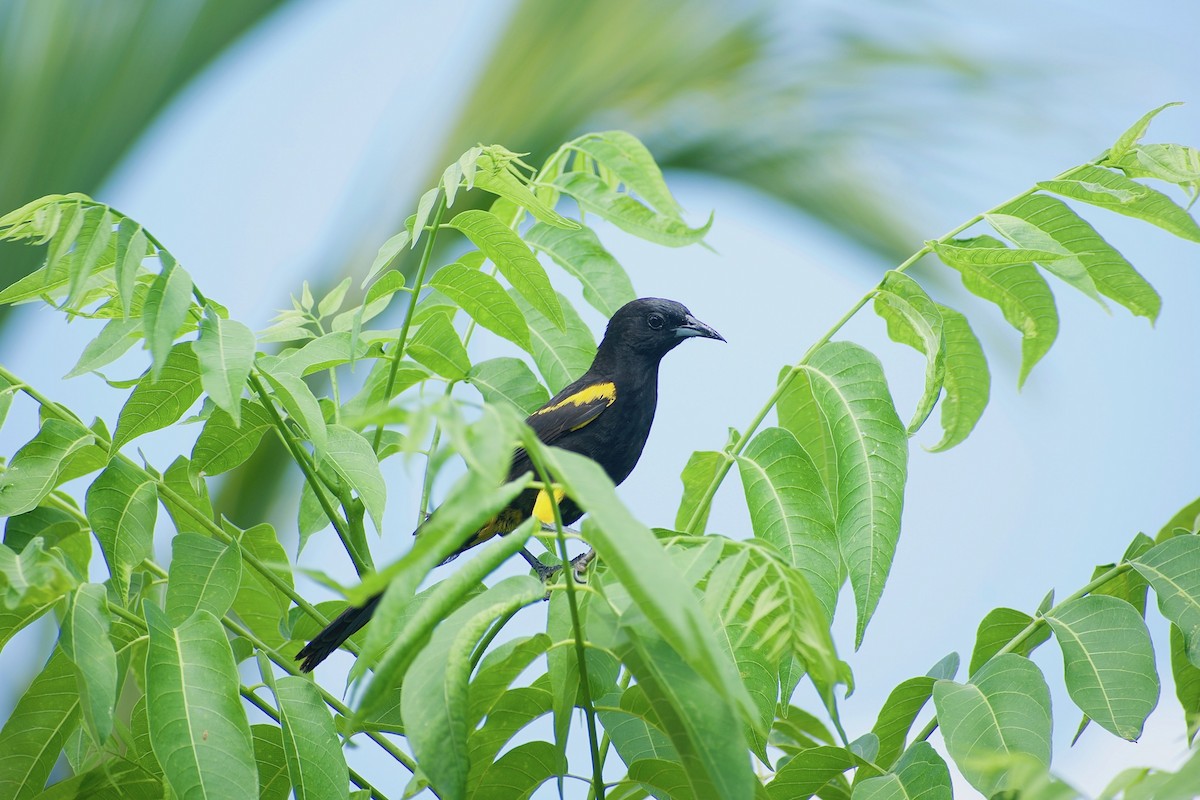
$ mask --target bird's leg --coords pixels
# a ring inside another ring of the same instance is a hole
[[[595,559],[596,555],[594,548],[590,548],[586,552],[577,556],[570,561],[576,580],[580,582],[585,582],[585,576],[587,568],[591,562]]]
[[[557,565],[549,566],[544,564],[525,548],[521,548],[519,552],[522,557],[526,560],[538,576],[538,578],[544,582],[550,582],[558,573],[562,569],[561,565]]]

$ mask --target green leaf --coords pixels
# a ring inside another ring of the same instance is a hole
[[[833,619],[838,593],[842,583],[838,542],[833,511],[827,491],[811,459],[790,432],[781,428],[769,428],[760,432],[737,458],[755,537],[768,542],[783,554],[785,562],[798,569],[812,588],[828,620]]]
[[[254,751],[257,768],[260,791],[260,800],[287,800],[291,795],[291,783],[289,777],[286,757],[283,746],[281,729],[274,724],[257,724],[251,726],[254,743]]]
[[[1160,688],[1149,634],[1141,615],[1128,603],[1112,596],[1090,595],[1063,603],[1046,616],[1063,652],[1066,686],[1072,699],[1086,715],[1114,734],[1132,742],[1140,737],[1145,720],[1157,704]]]
[[[146,559],[153,557],[153,534],[157,511],[157,488],[151,476],[119,459],[114,459],[89,487],[86,498],[86,514],[102,550],[111,575],[114,589],[121,600],[128,596],[130,578],[134,570]]]
[[[90,800],[97,799],[110,800],[158,800],[164,797],[165,789],[161,776],[153,773],[136,763],[125,762],[116,757],[63,781],[59,781],[37,795],[36,800]]]
[[[0,751],[5,755],[0,760],[0,796],[17,800],[34,797],[42,791],[63,748],[68,735],[77,725],[80,712],[80,696],[77,688],[74,666],[60,648],[56,648],[45,666],[19,700],[0,731]]]
[[[544,224],[548,224],[567,229],[578,227],[577,223],[560,215],[549,205],[541,201],[512,168],[510,154],[502,148],[494,145],[483,149],[476,157],[473,178],[474,187],[484,190],[511,201],[517,206],[528,210]]]
[[[550,707],[549,693],[545,688],[545,675],[531,686],[513,689],[503,695],[488,716],[484,726],[472,733],[469,740],[468,758],[470,766],[468,777],[468,797],[489,797],[489,786],[484,783],[497,754],[516,734],[534,720],[548,712]]]
[[[892,690],[880,711],[872,730],[880,744],[874,762],[883,768],[890,769],[903,751],[908,734],[917,716],[931,697],[935,679],[929,676],[920,676],[904,681]]]
[[[1191,663],[1187,654],[1184,636],[1177,626],[1172,625],[1170,635],[1171,668],[1176,695],[1183,712],[1186,726],[1188,745],[1191,746],[1200,728],[1200,668]]]
[[[979,264],[967,256],[971,249],[990,254],[997,250],[1009,250],[998,240],[988,235],[971,239],[955,241],[954,245],[939,245],[934,249],[943,262],[961,273],[964,286],[974,294],[997,305],[1010,325],[1022,334],[1022,364],[1018,380],[1020,388],[1033,366],[1047,353],[1057,336],[1059,324],[1054,298],[1047,283],[1034,266],[1026,261],[1015,263],[1000,261]]]
[[[1149,581],[1157,596],[1160,610],[1164,616],[1178,627],[1184,635],[1188,657],[1193,664],[1200,668],[1200,537],[1190,535],[1174,537],[1156,546],[1133,561],[1134,568]]]
[[[688,525],[701,501],[705,492],[721,467],[730,458],[726,453],[711,451],[697,451],[692,453],[680,476],[684,488],[675,520],[676,530],[688,530]],[[697,534],[704,534],[711,507],[709,502],[697,523],[689,532]]]
[[[1146,612],[1146,604],[1149,582],[1135,569],[1129,569],[1109,579],[1103,584],[1092,590],[1091,594],[1110,595],[1121,599],[1131,604],[1144,619]],[[1130,562],[1136,559],[1155,546],[1154,540],[1144,534],[1138,533],[1121,557],[1121,562]],[[1113,569],[1116,565],[1112,563],[1095,567],[1092,576],[1093,581]]]
[[[853,800],[949,800],[954,796],[948,767],[928,742],[918,742],[905,752],[893,771],[887,775],[866,780],[854,787]]]
[[[947,750],[963,775],[977,790],[990,797],[998,790],[1006,787],[1006,769],[996,767],[993,759],[998,755],[1028,755],[1048,769],[1051,756],[1051,725],[1049,689],[1039,669],[1025,657],[1010,653],[998,657],[978,671],[966,685],[942,679],[935,683],[933,694],[938,718]]]
[[[567,495],[588,513],[585,537],[611,574],[628,590],[639,610],[672,648],[717,691],[717,695],[749,719],[754,719],[755,710],[728,657],[721,649],[691,588],[672,567],[667,555],[650,531],[633,517],[617,497],[611,481],[592,459],[568,451],[543,447],[527,428],[522,441],[528,451],[539,453],[550,472],[564,487]]]
[[[612,173],[631,191],[639,196],[651,207],[666,216],[681,219],[680,207],[670,192],[659,168],[652,155],[642,142],[629,133],[619,129],[605,132],[588,134],[576,140],[573,145]]]
[[[1144,115],[1118,138],[1108,153],[1109,159],[1119,159],[1131,150],[1144,136],[1152,120],[1165,109],[1183,104],[1179,102],[1171,102],[1162,105]]]
[[[436,373],[452,380],[461,380],[465,378],[471,366],[469,357],[458,334],[454,328],[449,313],[435,313],[422,322],[415,336],[408,343],[406,352],[416,360]]]
[[[627,194],[614,191],[597,176],[582,172],[572,172],[560,176],[554,182],[555,186],[575,199],[582,210],[598,215],[625,231],[648,241],[671,247],[681,247],[702,241],[712,225],[712,215],[703,226],[692,228],[677,218],[658,213]]]
[[[78,689],[84,720],[95,744],[101,745],[106,742],[113,728],[113,716],[117,699],[118,681],[117,655],[109,635],[111,625],[105,587],[99,584],[83,584],[70,596],[59,642],[63,653],[75,664]]]
[[[541,599],[545,592],[544,583],[530,576],[514,576],[504,580],[468,602],[436,628],[427,645],[416,656],[406,678],[402,695],[402,713],[405,720],[420,720],[420,725],[410,724],[406,730],[413,752],[433,786],[444,796],[460,797],[466,793],[468,766],[467,741],[469,732],[466,712],[471,653],[479,640],[496,619]]]
[[[142,337],[142,322],[138,319],[124,319],[116,318],[108,321],[97,337],[87,344],[75,365],[63,378],[70,378],[80,376],[113,362],[127,351]]]
[[[241,395],[253,365],[255,353],[255,336],[248,327],[237,321],[222,319],[210,305],[199,325],[199,337],[194,343],[193,348],[198,364],[203,389],[218,407],[230,414],[237,425],[240,421]]]
[[[340,282],[323,297],[318,304],[317,309],[318,316],[323,318],[334,314],[340,309],[343,303],[351,284],[351,280],[348,276]]]
[[[147,236],[141,225],[127,217],[122,217],[118,225],[114,265],[117,294],[125,317],[130,316],[136,282],[142,262],[149,252],[149,246]]]
[[[693,797],[748,797],[756,780],[747,757],[745,740],[740,734],[737,702],[720,702],[703,673],[646,622],[639,609],[631,623],[622,618],[622,627],[629,633],[630,645],[621,650],[622,661],[635,678],[675,749]],[[696,703],[698,697],[706,697],[704,702]]]
[[[384,629],[375,635],[386,637],[387,648],[375,669],[374,677],[363,693],[357,713],[358,717],[368,716],[378,710],[383,699],[391,688],[400,684],[408,674],[423,645],[435,632],[435,626],[447,617],[482,580],[521,548],[532,533],[533,521],[529,519],[513,532],[494,540],[481,549],[480,553],[452,577],[438,584],[423,603],[406,621],[397,634],[395,625],[384,627],[381,622],[398,620],[403,609],[398,607],[410,604],[416,584],[428,571],[415,579],[409,570],[400,571],[400,567],[426,560],[427,556],[415,547],[409,553],[418,552],[418,557],[406,556],[392,568],[377,575],[395,574],[374,618],[376,623],[373,629]],[[368,634],[367,653],[377,652],[377,640]],[[440,511],[429,522],[437,521]]]
[[[969,666],[969,674],[973,675],[990,659],[1033,622],[1033,618],[1021,611],[1002,607],[991,610],[980,623]],[[1026,657],[1035,649],[1050,638],[1050,629],[1041,625],[1023,644],[1013,651]]]
[[[472,731],[487,716],[517,677],[535,660],[546,653],[552,642],[551,637],[544,633],[537,634],[508,641],[486,655],[481,661],[469,686],[468,699],[468,723]]]
[[[541,740],[518,745],[495,761],[485,767],[474,789],[468,796],[472,800],[527,800],[539,786],[551,778],[566,773],[568,768],[566,758],[558,753],[553,744]]]
[[[563,592],[556,592],[550,597],[547,615],[546,630],[553,642],[547,654],[547,674],[551,695],[554,737],[560,752],[565,754],[575,708],[581,706],[582,688],[580,663],[575,646],[575,633],[569,600]],[[584,652],[588,674],[588,689],[594,701],[616,691],[616,675],[618,664],[613,656],[598,649],[587,648]],[[581,593],[577,597],[576,608],[581,627],[585,632],[591,624],[615,625],[615,614],[597,596]]]
[[[352,348],[352,334],[346,331],[341,331],[323,335],[307,342],[299,348],[274,361],[260,358],[259,365],[276,373],[286,373],[301,377],[354,361],[371,353],[371,348],[361,340]]]
[[[283,735],[283,745],[291,783],[296,789],[296,800],[322,800],[349,797],[349,781],[348,770],[331,714],[311,680],[290,675],[274,682],[273,690],[277,700]]]
[[[493,214],[479,210],[468,210],[459,214],[450,221],[449,226],[462,232],[492,261],[512,286],[521,296],[559,328],[563,329],[566,323],[557,296],[544,270],[524,241]]]
[[[770,800],[792,800],[799,798],[811,797],[831,780],[857,765],[858,761],[854,754],[842,747],[818,746],[800,752],[777,771],[774,778],[766,787]]]
[[[622,761],[628,764],[647,759],[660,759],[679,763],[678,753],[658,724],[658,720],[642,689],[635,685],[618,694],[616,691],[607,697],[599,698],[595,703],[600,722]]]
[[[549,394],[526,364],[519,359],[502,357],[484,361],[472,366],[466,379],[478,389],[487,402],[495,404],[507,404],[524,415],[528,415],[548,401]]]
[[[217,408],[205,422],[191,452],[191,468],[196,475],[214,475],[222,473],[241,465],[256,451],[264,433],[273,425],[268,413],[260,402],[243,399],[241,403],[241,426],[237,425],[229,414],[223,410]]]
[[[1136,146],[1122,158],[1109,162],[1109,165],[1119,168],[1131,177],[1149,177],[1182,186],[1195,196],[1197,185],[1200,181],[1200,150],[1183,145],[1173,144],[1151,144]]]
[[[895,270],[887,272],[876,291],[874,306],[876,313],[885,320],[889,337],[896,342],[909,345],[927,357],[924,391],[907,429],[910,436],[916,433],[928,417],[942,390],[945,371],[945,347],[942,318],[938,307],[915,280]]]
[[[143,607],[150,635],[146,663],[147,708],[154,752],[175,795],[181,799],[257,795],[258,789],[251,730],[238,694],[239,679],[230,647],[219,620],[207,611],[198,611],[181,625],[172,627],[164,612],[148,601]]]
[[[839,544],[855,595],[857,608],[856,645],[860,645],[868,622],[877,605],[893,559],[898,539],[907,463],[907,435],[896,413],[879,360],[866,349],[848,342],[834,342],[821,346],[801,368],[810,376],[813,395],[829,425],[829,437],[833,445],[836,482],[828,487],[833,500]]]
[[[69,260],[69,252],[75,244],[84,224],[87,209],[83,203],[76,202],[63,205],[61,220],[57,228],[52,234],[47,252],[46,271],[47,278],[59,276],[55,273],[63,273],[64,277],[69,276]],[[89,198],[88,206],[92,205]]]
[[[379,249],[378,253],[361,285],[366,286],[381,272],[388,267],[403,250],[409,245],[411,238],[411,232],[406,228],[388,239]]]
[[[379,467],[378,459],[368,441],[360,434],[341,425],[334,424],[327,426],[328,438],[323,463],[328,463],[332,468],[356,493],[379,531],[383,531],[382,519],[386,500],[386,486]]]
[[[453,263],[440,268],[429,281],[429,285],[451,299],[461,307],[480,325],[528,351],[531,347],[528,325],[520,310],[498,281],[487,274],[459,263]]]
[[[209,527],[204,524],[215,518],[206,482],[198,477],[185,456],[178,456],[163,474],[161,484],[163,489],[159,495],[159,501],[168,512],[178,532],[191,532],[209,535]]]
[[[200,365],[191,342],[182,342],[172,348],[157,373],[150,371],[142,376],[121,409],[110,451],[115,454],[127,443],[146,433],[164,428],[179,420],[200,396],[202,388]]]
[[[1114,249],[1086,222],[1061,201],[1045,195],[1035,194],[1006,205],[995,213],[985,215],[985,219],[1006,237],[1018,245],[1048,250],[1063,256],[1058,260],[1038,262],[1044,267],[1086,294],[1095,297],[1097,291],[1123,305],[1136,315],[1155,321],[1161,307],[1161,299],[1157,293],[1121,254]]]
[[[143,308],[144,337],[152,358],[151,377],[156,380],[173,350],[172,344],[186,320],[190,308],[193,285],[190,275],[176,264],[174,258],[164,251],[158,253],[163,270],[150,286]]]
[[[603,247],[594,231],[584,225],[572,231],[538,222],[525,233],[525,241],[532,247],[548,254],[558,264],[581,283],[584,299],[606,317],[610,317],[622,306],[636,298],[636,294],[627,273],[615,258]]]
[[[262,369],[262,374],[271,385],[275,397],[283,407],[291,419],[301,427],[313,445],[314,450],[319,457],[325,452],[327,445],[327,434],[325,421],[320,407],[312,391],[302,378],[285,372],[274,373]]]
[[[1177,236],[1193,241],[1200,241],[1200,227],[1188,212],[1164,194],[1110,170],[1095,166],[1084,166],[1071,171],[1069,179],[1038,182],[1038,187],[1072,199],[1084,202],[1118,213],[1152,223]]]
[[[113,231],[113,218],[107,206],[94,206],[86,209],[71,262],[67,297],[64,304],[71,308],[79,298],[87,280],[96,268],[110,241]]]
[[[192,533],[181,533],[172,538],[172,556],[166,594],[166,615],[173,625],[181,624],[197,610],[202,609],[220,618],[231,608],[237,595],[241,579],[241,556],[235,543],[225,544],[211,537]]]
[[[252,632],[269,646],[277,647],[287,640],[279,628],[290,606],[290,599],[281,589],[255,569],[244,568],[233,605],[233,610]],[[268,567],[280,582],[290,590],[294,586],[286,552],[280,543],[272,526],[262,523],[242,531],[237,537],[238,545]],[[226,524],[227,532],[238,533],[230,525]]]
[[[944,432],[942,440],[929,451],[934,452],[944,451],[964,441],[980,419],[987,404],[990,392],[990,375],[982,347],[964,315],[946,306],[936,304],[941,317],[945,351],[941,422]]]
[[[514,292],[513,297],[524,314],[529,324],[534,362],[551,392],[556,393],[586,372],[596,354],[596,344],[591,332],[565,296],[557,295],[565,322],[565,327],[557,326]]]
[[[51,418],[45,421],[34,438],[20,448],[0,476],[0,516],[15,516],[32,510],[53,490],[69,457],[94,443],[95,437],[91,431],[75,422]]]
[[[19,554],[6,546],[0,549],[0,606],[9,609],[40,605],[56,601],[72,589],[77,582],[59,551],[46,551],[42,537],[35,537],[28,542]]]

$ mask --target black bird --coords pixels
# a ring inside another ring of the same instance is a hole
[[[658,374],[661,359],[687,337],[702,337],[726,341],[716,330],[695,318],[680,302],[657,298],[642,298],[623,305],[611,318],[590,368],[525,420],[542,442],[590,457],[600,465],[615,484],[620,484],[634,468],[646,443],[656,409]],[[360,607],[350,607],[324,629],[296,655],[304,672],[310,671],[369,621],[382,595],[378,595]],[[532,514],[552,525],[552,507],[544,491],[528,488],[466,541],[447,561],[496,535],[509,533]],[[532,463],[523,449],[514,452],[509,481],[533,470]],[[559,504],[564,524],[574,524],[584,513],[569,497],[562,497]],[[557,570],[545,566],[523,549],[522,554],[544,580]]]

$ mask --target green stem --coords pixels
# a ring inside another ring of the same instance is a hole
[[[415,310],[424,281],[427,268],[432,256],[433,249],[441,219],[446,209],[445,193],[441,191],[429,228],[425,247],[422,253],[411,294],[407,311],[391,355],[391,362],[385,389],[385,398],[390,401]],[[380,448],[384,427],[381,423],[376,429],[373,442],[373,449],[377,452]]]
[[[587,725],[593,772],[592,783],[595,793],[596,800],[604,800],[604,786],[598,740],[595,710],[591,699],[585,647],[583,643],[583,634],[574,584],[575,580],[568,553],[561,512],[555,492],[547,491],[555,523],[555,533],[562,562],[562,568],[575,640],[575,648],[580,680],[580,692]],[[539,458],[534,458],[534,465],[543,484],[551,485],[550,476]]]
[[[871,299],[879,290],[878,284],[863,295],[804,355],[786,374],[746,428],[723,452],[727,457],[717,470],[684,528],[684,532],[696,533],[701,520],[705,518],[716,492],[728,473],[737,456],[743,451],[760,425],[786,391],[795,377],[802,372],[818,349],[829,342]],[[1035,193],[1039,188],[1035,186],[964,222],[938,238],[935,243],[942,244],[985,219],[986,215]],[[895,272],[904,272],[925,256],[933,252],[932,244],[926,244],[895,268]],[[1082,167],[1076,166],[1057,175],[1055,180],[1064,179]]]
[[[1064,605],[1087,595],[1132,568],[1131,562],[1123,562],[1107,570],[1074,593],[1057,604],[1045,614],[1036,614],[1030,623],[992,656],[980,668],[998,657],[1015,651],[1020,647],[1044,625],[1049,624],[1045,621],[1047,614],[1051,616]],[[938,728],[938,720],[935,715],[913,741],[925,741]]]
[[[299,467],[351,559],[359,576],[372,569],[369,554],[359,553],[350,535],[347,522],[339,515],[326,494],[324,485],[311,458],[302,446],[278,411],[273,400],[256,371],[251,371],[249,378],[250,385],[259,396],[272,421],[273,427]]]
[[[599,755],[601,768],[602,771],[609,750],[611,746],[611,740],[609,732],[606,729],[600,743],[600,751]],[[631,681],[631,674],[628,670],[624,670],[621,675],[618,681],[618,690],[621,694],[627,689]],[[588,800],[594,800],[594,790],[589,789]]]

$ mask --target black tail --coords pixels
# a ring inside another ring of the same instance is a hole
[[[336,650],[351,636],[364,627],[371,617],[382,596],[382,593],[372,598],[362,607],[350,606],[344,611],[297,653],[295,659],[302,662],[299,669],[303,672],[309,672]]]

